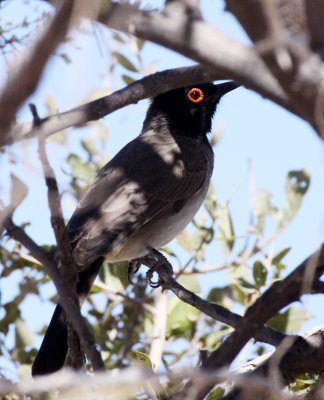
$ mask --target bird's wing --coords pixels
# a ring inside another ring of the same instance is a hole
[[[78,264],[85,266],[99,256],[106,255],[119,250],[142,226],[155,218],[160,218],[168,212],[175,212],[174,208],[177,203],[181,207],[184,202],[198,192],[207,178],[208,180],[212,171],[212,152],[208,144],[204,143],[198,146],[191,140],[184,138],[180,138],[176,141],[171,136],[160,136],[152,134],[141,135],[123,148],[100,172],[81,200],[68,225],[68,230],[74,250],[74,255]]]

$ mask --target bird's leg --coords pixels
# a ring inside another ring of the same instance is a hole
[[[128,262],[128,282],[131,284],[133,284],[133,277],[138,271],[142,263],[140,259],[136,259]]]
[[[172,277],[173,273],[173,269],[170,263],[164,255],[155,249],[149,249],[148,254],[142,258],[142,262],[149,267],[146,276],[147,280],[152,288],[157,288],[163,285],[166,281],[168,277]],[[153,281],[153,277],[154,271],[158,273],[159,277],[158,281]]]

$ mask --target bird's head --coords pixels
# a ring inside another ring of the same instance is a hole
[[[157,96],[153,99],[149,108],[144,122],[143,131],[153,129],[161,134],[166,129],[173,134],[197,137],[204,137],[211,129],[212,119],[220,100],[226,93],[239,87],[235,82],[227,82],[226,83],[216,84],[208,83],[193,85],[183,88],[172,90]]]

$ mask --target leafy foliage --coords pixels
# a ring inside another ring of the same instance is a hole
[[[305,169],[288,171],[285,186],[285,200],[281,206],[272,204],[271,193],[265,189],[257,191],[251,202],[251,222],[246,228],[243,247],[237,235],[229,201],[219,202],[214,188],[211,186],[203,208],[191,225],[177,237],[176,242],[164,249],[176,267],[178,279],[186,288],[232,310],[239,308],[243,312],[267,288],[276,280],[281,278],[287,267],[284,259],[291,248],[283,248],[273,255],[266,246],[287,228],[297,213],[310,184],[310,175]],[[156,319],[156,308],[161,295],[149,287],[142,271],[134,277],[134,284],[129,284],[127,277],[127,263],[104,264],[83,312],[87,317],[108,369],[128,367],[135,362],[145,368],[170,372],[175,366],[197,365],[197,354],[200,349],[214,350],[232,329],[207,318],[198,310],[184,303],[173,295],[168,294],[167,306],[159,311],[161,316]],[[39,335],[44,334],[45,326],[37,330],[30,326],[23,309],[35,295],[48,303],[57,303],[56,295],[48,295],[49,280],[42,267],[17,243],[4,236],[0,246],[1,303],[0,308],[0,358],[9,367],[0,369],[1,374],[14,380],[18,376],[10,377],[10,371],[20,369],[25,373],[32,363],[39,345]],[[98,122],[93,124],[87,138],[80,140],[79,149],[68,152],[66,131],[55,136],[55,142],[65,153],[65,162],[62,169],[69,183],[66,192],[77,202],[87,186],[108,159],[103,150],[108,143],[108,131],[105,124]],[[112,74],[117,72],[128,85],[145,72],[142,54],[144,42],[113,32],[115,50],[111,52],[112,64]],[[309,316],[302,308],[291,307],[272,318],[268,324],[283,332],[297,332]],[[162,354],[156,365],[151,359],[153,336],[158,319],[165,319]],[[298,380],[290,387],[294,392],[312,391],[317,379],[306,377]],[[0,47],[11,45],[18,40],[9,27],[5,33],[3,26],[0,37],[8,43],[0,43]],[[199,269],[209,265],[208,295],[202,290]],[[217,241],[223,251],[224,263],[220,266],[213,266],[214,245]],[[219,286],[217,276],[218,269],[226,270],[229,284],[223,288]],[[208,400],[219,400],[224,393],[223,387],[217,387],[208,395]],[[50,114],[55,112],[56,107],[54,98],[47,97],[45,106]],[[177,389],[159,381],[161,394],[172,393]],[[17,284],[8,297],[7,288],[14,286],[13,281]],[[29,219],[27,214],[23,227],[28,228]],[[43,248],[50,249],[51,244],[45,244]],[[28,25],[27,18],[21,25]]]

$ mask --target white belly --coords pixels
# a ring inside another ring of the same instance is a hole
[[[198,192],[189,200],[186,203],[178,212],[174,212],[168,216],[164,216],[154,224],[153,220],[149,222],[146,228],[139,230],[138,234],[135,234],[117,254],[107,255],[107,260],[110,262],[114,262],[139,258],[147,254],[149,248],[158,249],[165,245],[175,238],[178,234],[182,232],[185,228],[192,220],[204,201],[208,188],[208,184]]]

